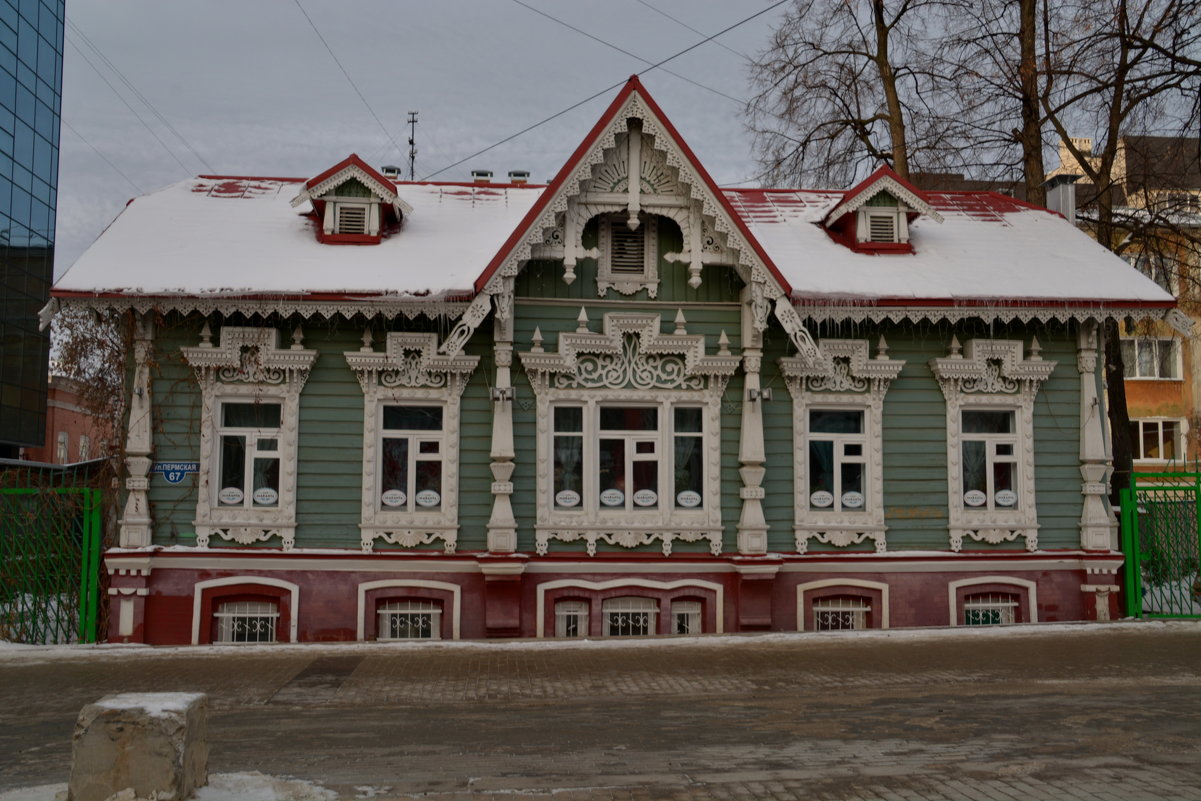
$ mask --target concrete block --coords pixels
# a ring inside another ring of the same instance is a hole
[[[199,693],[126,693],[107,696],[81,710],[74,733],[72,766],[68,788],[68,801],[107,801],[115,796],[122,799],[146,799],[150,801],[183,801],[207,782],[207,747],[206,736],[207,696]]]

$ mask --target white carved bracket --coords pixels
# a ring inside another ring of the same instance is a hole
[[[479,356],[443,355],[438,353],[437,336],[431,333],[413,333],[389,332],[386,338],[385,352],[375,352],[368,343],[358,351],[343,353],[348,365],[355,373],[364,392],[374,387],[388,389],[405,387],[445,388],[455,395],[461,394],[479,361]]]
[[[663,556],[671,556],[674,541],[689,542],[708,541],[710,553],[714,556],[720,555],[722,548],[722,530],[646,531],[561,530],[546,530],[539,528],[536,533],[536,552],[540,555],[546,555],[551,538],[563,542],[585,541],[588,556],[595,556],[597,543],[602,541],[610,545],[628,548],[632,548],[649,545],[658,540],[661,544]]]
[[[1009,340],[972,339],[961,349],[953,337],[949,356],[930,360],[929,365],[948,403],[959,403],[963,395],[984,394],[1018,394],[1033,398],[1042,382],[1049,378],[1057,363],[1042,360],[1036,338],[1032,339],[1030,359],[1023,358],[1023,345],[1021,341]]]
[[[278,348],[279,332],[273,327],[244,327],[224,326],[220,331],[220,346],[214,346],[209,341],[208,326],[206,322],[200,346],[180,348],[182,353],[195,372],[198,381],[205,387],[218,383],[231,383],[275,385],[293,385],[297,394],[301,391],[317,355],[317,351],[304,349],[300,344],[300,328],[296,329],[293,346],[287,350]]]

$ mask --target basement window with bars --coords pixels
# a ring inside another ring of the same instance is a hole
[[[589,604],[584,601],[560,601],[555,603],[555,636],[563,638],[582,638],[588,636],[589,624]]]
[[[1019,602],[1016,595],[1002,593],[988,593],[967,596],[964,600],[963,607],[963,624],[969,626],[1000,625],[1012,624],[1016,622],[1016,616]]]
[[[701,601],[671,601],[671,633],[684,635],[701,633],[702,625],[701,620],[702,608]]]
[[[416,600],[396,600],[384,602],[378,607],[379,625],[377,638],[382,641],[393,640],[424,639],[440,639],[441,623],[441,608],[436,602]]]
[[[657,603],[654,599],[641,597],[619,597],[603,601],[603,608],[605,623],[605,632],[607,636],[648,636],[656,633],[656,621],[658,613]]]
[[[268,601],[229,601],[220,604],[214,616],[217,622],[216,643],[276,643],[277,625],[279,615],[278,604]]]
[[[815,599],[812,605],[814,630],[821,631],[850,630],[860,630],[868,627],[868,615],[871,609],[866,599],[859,596],[837,596],[825,598]]]

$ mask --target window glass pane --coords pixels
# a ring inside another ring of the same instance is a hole
[[[675,409],[675,429],[676,433],[680,433],[689,432],[698,433],[702,432],[702,410],[699,408],[684,407]]]
[[[273,452],[278,450],[278,440],[275,438],[262,438],[256,440],[256,451],[260,453],[267,452]]]
[[[582,493],[582,460],[583,440],[582,436],[560,435],[554,438],[554,489],[556,505],[569,508],[580,505]],[[559,495],[566,491],[575,495]]]
[[[1162,454],[1161,458],[1170,460],[1177,458],[1176,447],[1178,440],[1178,423],[1175,421],[1162,421]]]
[[[964,440],[962,444],[963,460],[963,489],[965,493],[972,490],[987,492],[986,477],[986,443],[979,441]]]
[[[415,493],[415,500],[420,507],[426,509],[440,508],[441,503],[441,472],[442,464],[440,460],[423,460],[417,462],[415,468],[416,476]]]
[[[810,410],[810,432],[817,433],[863,433],[863,411],[856,411]]]
[[[1016,464],[1012,462],[993,462],[993,496],[994,504],[997,508],[1012,509],[1017,508],[1017,489],[1015,485],[1016,471]],[[1001,495],[1002,491],[1007,494]]]
[[[658,429],[658,408],[630,407],[601,407],[600,412],[600,426],[601,430],[652,431]]]
[[[864,465],[861,463],[843,463],[841,466],[841,491],[844,495],[849,492],[863,493],[863,471]]]
[[[222,425],[226,427],[267,429],[279,428],[281,422],[282,406],[278,403],[223,403],[222,408]]]
[[[704,495],[702,481],[703,477],[702,440],[701,436],[676,436],[675,441],[674,464],[674,480],[675,506],[685,508],[696,508],[702,506]],[[681,497],[681,493],[691,493]]]
[[[398,491],[405,494],[403,501],[394,495],[389,498],[398,506],[408,507],[408,451],[409,441],[404,438],[384,438],[382,442],[380,489],[381,495],[390,491]],[[391,503],[383,506],[392,506]]]
[[[1125,339],[1120,342],[1122,362],[1126,373],[1128,377],[1134,377],[1138,376],[1135,352],[1135,344],[1133,340]]]
[[[1163,378],[1176,378],[1175,340],[1162,340],[1159,342],[1158,355],[1159,359],[1158,372],[1158,377]]]
[[[1151,459],[1160,459],[1159,436],[1159,426],[1157,422],[1144,422],[1142,440],[1143,445],[1142,450],[1144,458]]]
[[[244,436],[222,436],[221,474],[221,484],[219,489],[231,487],[245,491],[244,481],[246,448]]]
[[[255,506],[278,506],[280,460],[277,458],[254,458],[253,488],[256,492],[253,497]],[[271,493],[256,493],[261,489],[271,490]]]
[[[635,493],[641,490],[650,490],[658,494],[658,460],[640,460],[633,463],[633,476],[634,482],[633,489]],[[654,503],[645,503],[646,507],[658,506]],[[634,503],[638,506],[645,506],[636,499]]]
[[[601,493],[601,502],[603,506],[623,506],[626,488],[625,463],[625,441],[621,439],[600,439],[599,444],[599,486]],[[620,498],[615,495],[605,493],[611,490],[618,490],[621,494]]]
[[[820,490],[834,492],[834,446],[832,442],[826,441],[809,441],[809,490],[811,494]]]
[[[962,423],[963,433],[1012,433],[1014,429],[1014,413],[1010,411],[998,411],[964,410],[962,414]]]
[[[570,406],[572,407],[556,407],[554,410],[554,427],[556,432],[582,432],[583,428],[583,409],[579,407]]]
[[[440,441],[419,441],[419,453],[424,454],[440,454]]]
[[[385,429],[398,430],[442,430],[443,409],[439,406],[426,407],[420,406],[385,406],[383,412],[383,425]]]
[[[1138,374],[1143,377],[1154,377],[1156,374],[1156,342],[1153,340],[1139,340],[1137,343],[1138,357]]]

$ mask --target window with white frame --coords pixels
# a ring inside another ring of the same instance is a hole
[[[1186,459],[1185,438],[1187,431],[1187,421],[1178,419],[1138,419],[1130,421],[1130,434],[1133,447],[1133,458],[1138,460],[1157,461],[1180,461]]]
[[[1015,623],[1019,602],[1017,595],[1002,593],[982,593],[965,596],[963,604],[963,624],[969,626],[1002,625]]]
[[[819,631],[846,630],[857,630],[867,628],[869,613],[871,609],[867,599],[861,596],[842,595],[815,599],[812,603],[813,629]]]
[[[1139,337],[1137,338],[1123,338],[1120,343],[1124,370],[1124,378],[1129,379],[1160,379],[1179,380],[1181,376],[1179,340],[1171,338]]]
[[[56,440],[55,462],[61,464],[65,464],[69,462],[69,436],[67,432],[58,432]]]
[[[857,225],[857,242],[873,244],[904,243],[909,242],[907,222],[907,207],[887,192],[880,192],[871,198],[859,210]]]
[[[272,643],[277,641],[277,624],[279,617],[279,609],[277,603],[269,601],[227,601],[221,603],[214,614],[216,621],[216,643]]]
[[[380,411],[380,456],[378,505],[380,509],[408,511],[438,510],[442,503],[442,470],[445,442],[443,431],[444,409],[439,405],[382,404]]]
[[[587,601],[569,600],[556,602],[554,607],[555,621],[555,636],[562,638],[580,638],[587,637],[589,632],[589,605]]]
[[[1019,444],[1014,410],[987,409],[963,409],[961,426],[962,500],[964,507],[972,509],[1019,509]]]
[[[340,201],[335,204],[336,221],[335,226],[335,233],[340,234],[363,235],[369,232],[369,220],[371,205],[364,203],[349,203]]]
[[[631,228],[629,215],[621,213],[601,215],[598,220],[598,290],[602,296],[606,288],[611,288],[622,294],[632,294],[642,289],[650,290],[653,298],[658,285],[658,221],[655,215],[638,214],[636,226]]]
[[[665,403],[640,405],[596,403],[558,404],[553,407],[553,480],[551,488],[554,506],[557,510],[589,509],[602,514],[680,510],[704,510],[704,415],[701,406]]]
[[[656,600],[650,597],[625,597],[611,598],[603,601],[602,606],[606,636],[648,636],[656,633],[656,623],[658,612],[658,605]]]
[[[670,605],[671,623],[671,633],[684,635],[693,634],[698,634],[702,632],[702,605],[700,601],[684,600],[673,600]]]
[[[379,622],[377,637],[379,640],[440,639],[442,609],[436,601],[406,600],[385,601],[379,605],[377,611]]]
[[[437,335],[431,333],[389,332],[383,352],[373,349],[371,331],[364,334],[365,346],[358,351],[343,353],[348,365],[356,374],[364,394],[363,465],[360,531],[363,550],[370,551],[378,540],[408,548],[441,542],[447,554],[455,551],[458,529],[458,486],[460,397],[480,357],[439,355]]]
[[[217,437],[219,441],[218,472],[219,480],[214,488],[216,505],[221,507],[268,508],[279,506],[280,494],[280,440],[283,403],[278,400],[251,400],[231,399],[219,401]]]
[[[810,408],[808,424],[808,496],[810,508],[841,512],[862,513],[867,503],[865,492],[867,475],[867,430],[864,409],[818,409]]]

